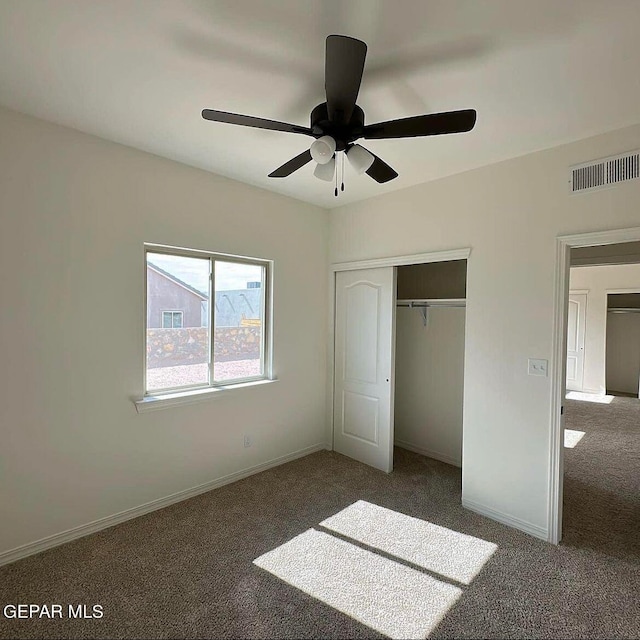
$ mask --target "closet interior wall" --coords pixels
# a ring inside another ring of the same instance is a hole
[[[450,261],[397,267],[396,351],[395,404],[395,445],[461,467],[464,364],[465,309],[466,285],[466,260]],[[406,305],[406,301],[414,301],[415,308]],[[424,315],[426,307],[426,326]]]

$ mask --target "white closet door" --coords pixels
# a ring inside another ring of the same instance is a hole
[[[385,472],[391,472],[393,467],[393,399],[395,296],[395,268],[390,267],[336,273],[334,420],[334,450]]]
[[[583,391],[584,366],[584,354],[586,315],[587,294],[583,293],[570,293],[568,307],[567,340],[567,370],[566,386],[568,390]]]

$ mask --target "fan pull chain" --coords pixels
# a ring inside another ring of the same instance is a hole
[[[338,197],[338,164],[336,160],[335,165],[335,189],[334,193],[335,197]]]
[[[345,189],[344,180],[344,162],[345,152],[342,152],[342,175],[341,190],[343,193]]]

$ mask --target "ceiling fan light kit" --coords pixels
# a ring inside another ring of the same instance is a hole
[[[369,169],[373,163],[375,158],[372,154],[359,144],[354,144],[346,153],[347,159],[356,172],[360,175],[364,174]]]
[[[335,175],[336,161],[336,152],[345,152],[348,160],[358,174],[365,173],[380,184],[397,178],[398,173],[377,156],[354,142],[359,139],[391,139],[459,133],[471,131],[476,124],[476,110],[470,109],[441,113],[421,115],[366,125],[364,112],[356,103],[364,70],[367,48],[364,42],[347,36],[331,35],[326,38],[325,65],[325,85],[326,101],[313,109],[310,118],[310,128],[272,120],[208,109],[202,110],[202,117],[208,120],[225,123],[305,135],[315,138],[310,148],[271,172],[268,177],[279,178],[287,177],[313,160],[317,163],[313,174],[322,180],[331,181]]]
[[[333,157],[336,150],[336,142],[331,136],[322,136],[312,143],[310,150],[311,155],[313,160],[322,165],[328,163]]]
[[[331,157],[328,162],[324,163],[318,163],[314,170],[314,176],[319,179],[325,181],[329,182],[333,181],[335,173],[336,166],[336,162],[335,157]]]

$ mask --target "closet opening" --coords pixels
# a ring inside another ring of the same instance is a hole
[[[394,458],[411,456],[403,448],[460,468],[462,459],[462,434],[466,288],[469,248],[445,251],[333,264],[332,319],[331,403],[333,408],[331,426],[332,450],[387,473],[393,472]],[[449,466],[442,475],[451,477],[457,470]]]
[[[613,396],[639,398],[640,368],[640,293],[607,293],[606,343],[606,394]]]
[[[394,441],[396,448],[405,449],[456,467],[462,468],[463,404],[467,261],[464,259],[397,266],[395,345]],[[395,455],[402,453],[395,449]]]

